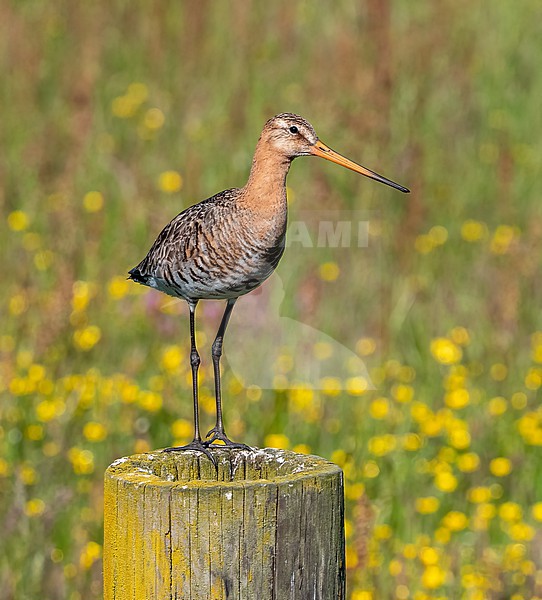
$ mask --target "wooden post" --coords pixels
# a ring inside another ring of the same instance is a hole
[[[105,478],[104,600],[344,600],[345,593],[343,474],[339,467],[319,457],[272,449],[246,451],[217,448],[212,450],[218,461],[218,472],[206,457],[191,451],[176,453],[153,452],[119,459],[106,470]]]

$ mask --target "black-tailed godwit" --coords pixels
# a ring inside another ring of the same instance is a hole
[[[128,273],[134,281],[187,301],[189,307],[191,346],[190,360],[192,371],[194,419],[194,440],[186,446],[168,448],[169,451],[191,449],[203,452],[215,463],[209,449],[210,444],[219,440],[229,447],[248,448],[243,444],[234,443],[226,436],[223,422],[220,377],[220,363],[224,334],[236,300],[262,284],[274,271],[284,251],[287,217],[286,178],[293,159],[299,156],[318,156],[338,164],[404,192],[408,189],[338,154],[319,140],[313,127],[302,117],[289,113],[282,113],[270,119],[265,125],[256,147],[248,180],[244,187],[225,190],[182,211],[162,231],[143,260]],[[203,441],[200,433],[198,409],[198,369],[200,362],[195,339],[195,312],[198,301],[207,299],[226,300],[226,307],[212,348],[216,401],[216,424]]]

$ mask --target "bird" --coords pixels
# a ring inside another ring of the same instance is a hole
[[[256,146],[248,179],[243,187],[224,190],[183,210],[162,230],[141,262],[129,271],[129,279],[187,302],[189,310],[190,334],[190,362],[192,374],[192,393],[194,420],[194,438],[189,444],[164,449],[170,451],[196,450],[206,455],[217,466],[209,447],[216,441],[229,448],[251,449],[244,444],[233,442],[226,434],[223,420],[220,364],[226,328],[237,299],[258,287],[273,273],[284,253],[288,211],[286,188],[286,178],[293,160],[302,156],[318,156],[406,193],[410,190],[352,161],[330,148],[320,140],[311,124],[301,116],[291,113],[281,113],[266,121]],[[196,345],[195,311],[200,300],[225,300],[225,309],[211,351],[215,381],[216,423],[203,439],[199,427],[198,370],[201,361]]]

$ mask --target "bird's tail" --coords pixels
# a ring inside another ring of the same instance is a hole
[[[146,275],[142,274],[138,267],[133,267],[129,272],[128,280],[129,279],[130,279],[138,283],[145,285],[147,284],[148,277]]]

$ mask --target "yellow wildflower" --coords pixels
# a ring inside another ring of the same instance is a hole
[[[389,414],[389,403],[387,399],[382,397],[383,398],[377,398],[371,402],[369,409],[370,414],[373,418],[378,420],[383,419]]]
[[[508,404],[505,398],[499,396],[491,399],[488,404],[488,411],[490,415],[494,416],[498,416],[505,413],[507,409]]]
[[[436,473],[434,480],[434,484],[439,490],[444,492],[449,493],[453,492],[456,488],[458,484],[457,478],[451,473],[446,471]]]
[[[445,515],[442,520],[442,524],[446,527],[451,531],[460,531],[464,529],[468,526],[469,521],[467,516],[463,513],[459,511],[451,511]]]
[[[98,422],[92,421],[85,424],[83,428],[83,434],[85,438],[89,441],[94,442],[98,442],[102,441],[106,438],[107,434],[107,430],[105,426]]]
[[[104,197],[102,193],[98,191],[90,191],[85,194],[83,199],[83,203],[84,207],[87,212],[92,213],[100,211],[103,207],[104,201]]]
[[[460,389],[455,389],[447,393],[444,398],[446,405],[453,409],[462,409],[470,403],[470,395],[468,390],[463,388],[458,388]]]
[[[416,511],[421,514],[431,514],[437,511],[440,505],[440,501],[434,496],[430,496],[428,497],[421,497],[416,499],[415,503]]]
[[[412,386],[404,384],[397,384],[392,387],[392,395],[398,402],[403,403],[407,403],[411,402],[414,396],[414,389]]]
[[[383,434],[385,435],[375,436],[369,439],[368,444],[368,448],[370,453],[376,456],[384,456],[389,453],[393,451],[396,447],[397,439],[391,434]]]
[[[439,363],[446,365],[451,365],[460,361],[462,357],[462,351],[456,344],[447,338],[440,337],[432,340],[431,342],[430,349],[433,356]]]
[[[535,520],[542,522],[542,502],[536,502],[532,507],[532,514]]]
[[[265,438],[264,443],[266,447],[276,448],[281,449],[288,449],[290,446],[290,440],[286,435],[282,434],[268,434]]]
[[[84,351],[89,351],[100,341],[101,337],[101,331],[99,327],[95,325],[91,325],[82,329],[76,330],[73,335],[73,339],[76,346],[80,349]]]
[[[440,587],[444,584],[446,576],[446,572],[438,565],[428,565],[425,569],[422,575],[421,581],[423,586],[428,589],[435,589]]]
[[[479,241],[484,238],[487,234],[487,227],[485,223],[471,219],[464,221],[461,227],[461,235],[464,240],[468,242],[475,242]]]
[[[510,501],[502,503],[499,509],[499,516],[503,521],[510,522],[519,521],[522,519],[523,513],[521,506],[517,503]]]
[[[80,566],[84,569],[88,570],[101,556],[102,552],[102,547],[97,542],[89,541],[83,550],[80,557]]]
[[[184,419],[178,419],[172,424],[171,429],[173,436],[177,439],[187,439],[191,437],[193,433],[193,428],[192,424],[188,421]]]
[[[463,472],[471,472],[475,471],[479,468],[480,462],[480,458],[476,453],[472,452],[468,452],[459,456],[457,460],[457,465],[459,470]]]
[[[319,268],[319,273],[320,277],[323,281],[330,282],[337,280],[340,274],[340,269],[336,262],[329,261],[321,264]]]
[[[177,192],[182,188],[183,180],[181,175],[177,171],[171,170],[160,173],[158,180],[158,187],[162,192],[167,193],[173,193]]]
[[[503,477],[509,474],[512,470],[512,465],[511,461],[507,458],[503,457],[499,457],[490,461],[489,468],[490,472],[494,475],[498,477]]]
[[[20,210],[16,210],[11,212],[8,216],[7,221],[9,228],[13,231],[23,231],[27,229],[29,225],[29,219],[27,215],[24,211]]]
[[[32,498],[26,502],[25,507],[25,514],[30,517],[34,517],[42,515],[45,509],[45,503],[42,499],[38,498]]]

